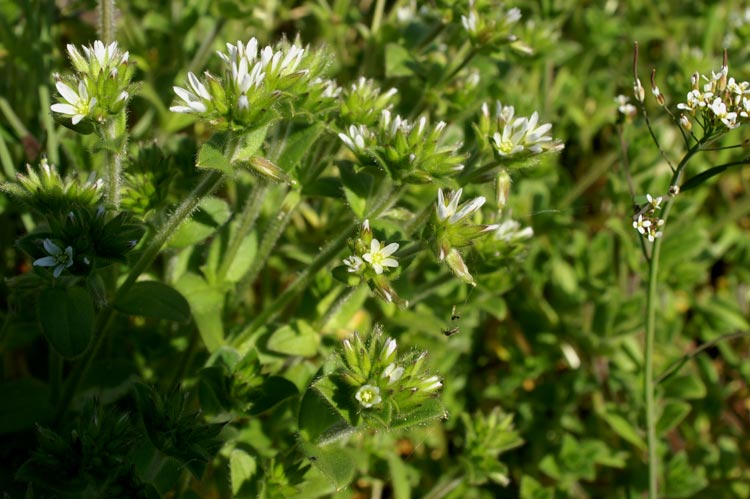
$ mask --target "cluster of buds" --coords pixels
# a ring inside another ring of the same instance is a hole
[[[471,245],[472,241],[497,229],[497,225],[478,225],[470,222],[469,217],[481,208],[487,200],[482,196],[477,197],[459,207],[459,203],[463,188],[445,195],[439,188],[436,208],[427,232],[433,251],[438,259],[447,263],[455,275],[465,282],[472,285],[476,284],[464,261],[459,248]]]
[[[677,108],[682,111],[680,118],[680,123],[685,130],[692,131],[694,121],[701,127],[706,135],[719,131],[731,130],[738,127],[744,122],[750,121],[750,81],[736,81],[734,77],[729,77],[725,53],[723,65],[718,72],[711,72],[711,76],[694,73],[691,78],[692,89],[687,93],[686,102],[677,104]],[[654,93],[658,92],[658,87],[653,83]],[[663,95],[659,103],[663,105]]]
[[[657,238],[662,237],[662,233],[661,228],[664,224],[664,220],[657,217],[657,212],[661,207],[662,197],[653,198],[650,194],[647,194],[647,204],[640,209],[633,218],[633,227],[643,236],[652,242]]]
[[[413,122],[396,115],[386,109],[381,111],[380,119],[375,130],[363,124],[350,125],[345,133],[339,133],[339,138],[355,155],[362,166],[371,168],[378,172],[384,172],[398,183],[430,183],[433,179],[455,175],[463,170],[463,157],[457,153],[462,143],[442,144],[446,123],[441,121],[433,126],[428,123],[428,119],[424,116]]]
[[[514,106],[504,106],[500,101],[496,101],[494,117],[492,116],[487,102],[482,105],[482,111],[479,122],[475,127],[480,141],[485,149],[491,149],[498,163],[519,160],[545,153],[560,152],[564,147],[563,143],[547,134],[551,130],[552,124],[539,124],[539,117],[536,111],[529,117],[516,116]]]
[[[341,104],[340,115],[343,123],[370,126],[375,125],[383,110],[391,110],[396,100],[397,88],[391,88],[385,92],[372,80],[361,77],[348,88],[344,90]]]
[[[353,395],[363,414],[372,413],[381,413],[390,416],[394,413],[407,413],[421,404],[424,400],[438,396],[442,383],[438,377],[427,372],[425,368],[426,352],[413,352],[407,355],[398,356],[396,340],[383,334],[377,327],[364,342],[357,332],[343,342],[343,348],[339,351],[340,365],[338,375],[352,389]]]
[[[368,220],[364,220],[360,228],[359,236],[355,239],[349,241],[349,246],[353,254],[343,260],[345,266],[350,277],[353,277],[356,282],[351,283],[356,285],[363,280],[367,281],[371,288],[388,303],[395,302],[401,305],[407,304],[398,295],[392,287],[386,274],[393,270],[397,269],[399,265],[398,260],[393,256],[399,247],[398,243],[388,243],[375,239]]]
[[[42,158],[38,170],[27,164],[27,174],[17,174],[17,182],[0,184],[0,190],[7,192],[39,214],[45,216],[52,214],[67,214],[75,206],[82,206],[93,207],[99,204],[102,198],[102,181],[92,173],[84,182],[75,177],[62,178],[54,165],[49,163],[47,159]]]
[[[533,52],[529,46],[518,40],[517,36],[510,33],[522,17],[520,9],[514,7],[507,10],[500,5],[499,9],[496,2],[491,2],[470,0],[468,4],[468,11],[465,15],[461,15],[461,23],[467,33],[472,44],[479,47],[492,47],[509,44],[515,49],[528,54]]]
[[[278,112],[283,112],[280,103],[306,95],[326,66],[326,57],[320,52],[301,47],[296,43],[290,44],[285,41],[274,47],[270,46],[259,48],[257,39],[253,38],[245,44],[239,40],[236,45],[227,44],[227,52],[217,52],[226,66],[223,80],[205,71],[203,82],[192,72],[188,73],[188,88],[175,86],[174,90],[180,101],[169,109],[174,112],[194,114],[208,120],[218,128],[253,129],[272,121]]]
[[[106,45],[100,41],[95,41],[92,46],[82,46],[83,53],[71,43],[66,48],[72,64],[76,71],[75,76],[65,77],[55,74],[57,89],[60,95],[59,101],[51,106],[51,109],[64,125],[72,127],[82,132],[90,131],[91,123],[101,123],[109,116],[116,115],[122,111],[130,96],[130,84],[135,68],[128,63],[129,54],[120,50],[116,42]]]

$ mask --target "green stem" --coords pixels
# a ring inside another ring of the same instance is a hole
[[[648,455],[649,499],[657,499],[658,493],[659,461],[658,463],[656,424],[657,424],[654,385],[654,368],[653,363],[656,326],[656,314],[659,262],[662,244],[662,238],[657,238],[654,242],[649,263],[646,311],[644,392],[646,403],[646,416]],[[669,187],[677,187],[681,178],[683,171],[688,162],[701,148],[704,142],[702,141],[690,148],[675,169]],[[673,197],[668,197],[663,210],[662,217],[665,227],[673,204]]]
[[[125,140],[116,152],[106,149],[104,151],[104,160],[107,171],[107,200],[111,203],[115,210],[119,210],[121,198],[121,178],[122,162],[125,146]],[[119,117],[116,117],[108,121],[104,129],[104,140],[112,144],[118,139],[119,131],[118,123]]]
[[[16,174],[14,164],[6,143],[0,130],[0,162],[2,165],[2,169],[5,176],[7,180],[11,180],[15,179]]]
[[[337,238],[330,242],[316,257],[306,269],[302,271],[292,283],[247,326],[232,342],[233,346],[241,350],[254,333],[263,326],[276,318],[293,299],[305,289],[316,273],[333,260],[345,246],[349,237],[355,233],[360,224],[355,220],[340,232]],[[403,192],[403,188],[393,189],[389,182],[383,182],[379,192],[373,200],[372,207],[366,218],[374,218],[391,207],[396,202]]]
[[[383,16],[385,5],[385,0],[377,0],[374,11],[370,32],[371,34],[375,34],[379,31]]]
[[[22,139],[31,134],[17,115],[6,98],[0,96],[0,110],[18,137]]]
[[[41,120],[47,133],[46,140],[46,150],[49,161],[53,164],[59,165],[59,153],[58,149],[59,145],[56,127],[52,115],[49,111],[50,107],[50,92],[49,87],[46,83],[39,86],[38,91],[41,113],[40,111]]]
[[[212,170],[204,175],[200,182],[174,212],[149,243],[116,293],[113,301],[116,301],[124,295],[154,260],[163,246],[187,217],[196,209],[200,201],[216,189],[224,179],[222,172]],[[57,411],[55,420],[59,420],[67,409],[78,386],[90,366],[91,362],[98,354],[111,327],[114,316],[114,309],[110,306],[103,309],[96,322],[94,342],[71,374],[65,386]]]
[[[217,281],[222,282],[226,276],[228,271],[235,259],[244,239],[254,226],[268,191],[268,182],[260,178],[257,184],[248,197],[238,220],[238,226],[236,232],[230,233],[230,240],[226,251],[222,258],[222,261],[217,272]]]
[[[98,5],[99,21],[99,32],[101,41],[106,45],[110,44],[111,42],[115,41],[115,0],[100,0]]]
[[[290,190],[285,197],[281,209],[265,229],[263,237],[256,256],[248,270],[242,278],[243,285],[249,285],[253,283],[260,271],[264,266],[278,240],[288,224],[295,210],[301,201],[301,196],[299,190]]]

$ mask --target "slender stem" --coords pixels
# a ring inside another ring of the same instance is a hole
[[[3,97],[0,97],[0,110],[18,137],[21,138],[31,134],[30,133],[21,120],[15,112],[7,99]]]
[[[106,149],[104,151],[104,156],[105,166],[107,170],[107,200],[111,203],[115,210],[119,210],[121,195],[121,177],[122,161],[125,145],[125,140],[117,152]],[[104,129],[104,140],[113,143],[118,139],[119,132],[117,123],[120,117],[116,117],[109,120]]]
[[[709,348],[711,348],[721,342],[735,339],[743,337],[750,337],[750,332],[735,332],[737,333],[726,334],[705,343],[688,354],[684,355],[675,361],[655,380],[655,384],[660,384],[678,372],[682,366],[690,360],[694,358],[699,354]]]
[[[59,153],[58,149],[59,145],[56,127],[52,115],[49,111],[50,107],[50,92],[49,87],[46,83],[39,86],[38,91],[40,106],[41,110],[40,117],[46,131],[46,150],[49,161],[53,164],[59,164]]]
[[[2,165],[2,169],[5,176],[8,180],[14,179],[16,174],[14,164],[11,156],[1,132],[0,134],[0,162]]]
[[[655,322],[656,316],[659,262],[662,244],[662,238],[656,238],[653,244],[649,266],[647,294],[644,369],[644,392],[646,404],[646,415],[648,454],[649,499],[658,499],[658,491],[659,463],[658,461],[656,425],[657,421],[654,387],[654,368],[653,363],[656,326]],[[700,150],[704,142],[700,142],[688,150],[674,171],[669,187],[677,187],[684,169],[690,159]],[[665,204],[662,215],[665,226],[673,204],[673,198],[669,197]]]
[[[245,238],[254,226],[266,195],[268,191],[268,182],[262,179],[260,179],[248,197],[242,211],[239,216],[237,230],[230,234],[230,240],[226,251],[222,258],[222,261],[217,272],[217,281],[222,282],[226,276]]]
[[[288,224],[295,210],[301,201],[300,192],[296,190],[290,190],[285,197],[281,209],[265,229],[263,238],[258,249],[258,252],[249,269],[242,278],[243,285],[248,285],[253,283],[260,271],[264,266],[278,240]]]
[[[371,34],[375,34],[379,31],[383,16],[385,5],[385,0],[377,0],[374,11],[370,32]]]
[[[101,41],[106,45],[116,40],[115,39],[115,0],[100,0],[98,5],[99,21],[99,32]]]

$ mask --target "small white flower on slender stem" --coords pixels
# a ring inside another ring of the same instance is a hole
[[[380,389],[375,386],[366,384],[361,386],[356,393],[355,397],[360,403],[364,408],[369,408],[382,402],[382,398],[380,394]]]
[[[97,102],[96,97],[90,97],[87,90],[85,82],[81,79],[78,83],[78,90],[77,92],[72,88],[61,81],[56,82],[56,88],[66,103],[58,103],[51,105],[50,109],[54,112],[70,117],[73,125],[77,124],[88,115]]]
[[[364,254],[362,258],[371,265],[377,274],[382,274],[384,270],[384,267],[398,267],[398,261],[390,256],[397,251],[399,247],[399,243],[391,243],[386,246],[381,248],[381,244],[377,239],[373,239],[371,242],[370,252]]]
[[[73,250],[71,246],[66,247],[65,251],[48,239],[43,240],[43,246],[50,255],[38,259],[33,262],[33,266],[48,267],[54,267],[53,274],[55,278],[59,277],[63,270],[73,265]]]

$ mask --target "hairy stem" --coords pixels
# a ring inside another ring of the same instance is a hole
[[[107,172],[107,198],[115,210],[119,210],[121,198],[121,178],[122,162],[126,141],[124,140],[116,152],[108,149],[104,149],[104,160]],[[112,144],[117,140],[120,132],[118,125],[119,118],[117,117],[108,121],[104,129],[104,140]]]
[[[115,0],[100,0],[98,5],[99,23],[99,33],[101,41],[106,45],[107,45],[115,41],[115,15],[116,9],[115,4]]]

